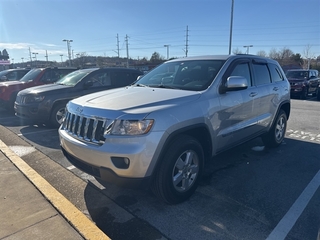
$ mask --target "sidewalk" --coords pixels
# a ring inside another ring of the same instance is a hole
[[[80,211],[19,157],[14,153],[0,140],[0,220],[1,224],[0,231],[0,239],[6,240],[13,239],[60,239],[76,240],[79,239],[110,239],[90,220]]]

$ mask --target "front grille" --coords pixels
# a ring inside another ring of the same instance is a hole
[[[103,144],[105,140],[104,133],[110,129],[113,123],[111,120],[94,116],[89,116],[79,115],[67,112],[65,118],[62,128],[70,135],[82,141],[90,143],[99,144]]]

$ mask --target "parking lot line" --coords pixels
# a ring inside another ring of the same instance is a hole
[[[266,240],[280,240],[285,239],[289,232],[292,228],[303,211],[306,207],[313,196],[317,190],[320,184],[320,169],[304,190],[298,198],[294,203],[286,214],[271,233]]]
[[[40,134],[45,132],[58,131],[57,129],[47,129],[49,130],[35,131],[25,133],[21,134],[23,133],[16,134],[19,136],[23,136],[33,134]]]

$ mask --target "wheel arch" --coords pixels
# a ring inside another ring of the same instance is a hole
[[[287,120],[289,119],[291,107],[290,101],[289,101],[282,103],[279,108],[277,112],[277,116],[278,114],[280,111],[280,110],[284,110],[284,112],[285,112],[287,116]]]
[[[210,133],[206,125],[204,124],[196,124],[196,125],[185,127],[177,130],[171,133],[164,143],[155,166],[153,169],[151,176],[154,177],[155,173],[159,167],[161,163],[161,159],[163,158],[166,153],[171,142],[175,140],[178,136],[182,135],[186,135],[190,136],[194,138],[199,142],[202,147],[204,155],[204,162],[205,162],[209,159],[211,159],[212,153],[212,142]]]

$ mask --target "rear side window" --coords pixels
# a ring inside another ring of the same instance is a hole
[[[267,84],[271,83],[271,79],[270,74],[268,68],[266,64],[254,63],[253,62],[253,66],[255,77],[254,85],[255,84],[257,86],[265,84]]]
[[[277,66],[273,64],[269,64],[269,67],[271,75],[272,81],[275,82],[283,81],[284,80],[284,76],[282,74],[280,70]]]
[[[93,87],[110,86],[111,85],[111,81],[110,74],[111,73],[103,71],[105,72],[98,72],[90,77],[90,81],[92,81],[93,85]]]
[[[112,72],[111,75],[111,81],[113,86],[115,87],[119,87],[126,86],[131,84],[137,79],[137,75],[130,72]]]

